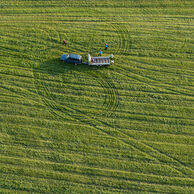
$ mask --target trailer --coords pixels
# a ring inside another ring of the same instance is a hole
[[[114,63],[113,57],[112,53],[110,56],[96,57],[92,57],[89,53],[88,55],[88,65],[97,66],[101,66],[110,65]]]

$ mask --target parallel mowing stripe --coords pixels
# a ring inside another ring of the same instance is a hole
[[[81,174],[69,173],[50,172],[41,170],[35,171],[37,170],[31,169],[31,174],[29,171],[25,171],[23,168],[23,173],[25,174],[20,176],[23,177],[35,177],[48,180],[67,181],[71,183],[72,182],[89,185],[102,186],[108,188],[121,189],[119,188],[130,191],[130,188],[138,190],[154,191],[163,192],[167,190],[164,187],[165,184],[156,183],[142,182],[142,184],[139,184],[139,181],[130,180],[122,179],[116,179],[111,177],[101,176],[103,175],[91,176],[89,173],[87,177]],[[179,191],[187,191],[187,190],[184,186],[180,186],[168,185],[170,192],[178,190]],[[20,168],[14,168],[16,169],[11,168],[16,172],[20,170]],[[10,174],[16,174],[11,172],[10,172]],[[111,186],[109,185],[111,182]]]
[[[39,170],[43,172],[46,170],[48,174],[49,173],[55,173],[53,172],[64,174],[74,174],[84,176],[88,175],[98,177],[98,176],[113,179],[123,179],[128,181],[132,181],[137,182],[135,181],[140,181],[144,183],[148,183],[147,179],[149,176],[149,183],[152,184],[160,184],[176,186],[190,186],[194,185],[193,179],[187,178],[172,177],[168,177],[162,176],[164,177],[154,175],[126,172],[127,171],[124,172],[116,170],[112,170],[95,168],[86,167],[74,165],[63,165],[62,169],[60,166],[49,164],[49,170],[47,169],[42,168],[42,166],[43,165],[34,167],[29,169],[29,166],[29,165],[23,167],[22,169],[27,169],[31,170],[36,171],[38,172]],[[19,168],[17,164],[13,164],[7,161],[8,162],[7,164],[1,163],[1,166],[5,166],[8,167],[8,172],[10,168],[18,170]],[[174,179],[179,182],[179,185],[171,183],[169,183],[174,181]],[[189,181],[186,185],[184,181]],[[24,163],[21,164],[25,165]],[[153,178],[154,180],[151,179]]]
[[[98,3],[94,8],[95,2],[81,1],[81,11],[78,18],[77,11],[78,1],[73,2],[63,1],[56,2],[50,1],[46,3],[47,10],[43,7],[44,3],[39,1],[35,4],[31,2],[17,1],[2,4],[3,13],[8,12],[1,19],[1,26],[7,25],[2,38],[3,55],[2,60],[12,64],[10,71],[6,72],[7,65],[2,65],[1,81],[2,85],[0,89],[3,93],[0,100],[2,111],[6,111],[1,114],[3,130],[0,134],[2,140],[1,153],[23,157],[19,159],[4,156],[5,161],[2,161],[0,190],[13,189],[25,191],[40,192],[47,188],[51,191],[67,188],[71,190],[73,186],[87,189],[114,192],[149,192],[188,193],[193,191],[193,171],[190,165],[191,159],[185,161],[186,148],[190,148],[192,142],[190,138],[187,146],[186,139],[178,141],[185,134],[192,139],[192,129],[194,125],[192,116],[193,86],[192,52],[191,51],[192,9],[175,2],[168,5],[159,3],[153,4],[144,2],[139,4],[131,2],[127,4],[123,2],[105,3]],[[99,48],[101,43],[107,39],[116,40],[117,47],[107,49],[116,53],[116,64],[109,67],[110,72],[104,70],[98,71],[92,70],[93,74],[87,71],[81,75],[81,71],[72,72],[58,71],[56,76],[50,79],[48,72],[41,70],[42,67],[49,69],[44,63],[40,64],[39,72],[33,69],[14,68],[14,63],[19,65],[19,58],[23,57],[25,62],[30,61],[27,65],[31,67],[31,60],[38,63],[56,53],[55,57],[64,50],[71,52],[79,51],[83,54],[86,50],[94,52]],[[19,103],[20,98],[28,100],[22,103],[36,103],[33,111],[40,111],[45,105],[50,113],[47,118],[43,119],[46,114],[41,114],[39,119],[35,116],[31,118],[27,111],[32,111],[29,106]],[[64,156],[68,157],[74,165],[55,164],[46,160],[62,161]],[[153,174],[161,170],[158,175],[137,173],[141,171],[148,172],[153,164]],[[76,133],[76,127],[79,135],[67,141],[66,134]],[[66,47],[60,45],[63,37],[68,39],[70,44]],[[62,74],[67,80],[72,78],[74,83],[57,80]],[[163,141],[169,133],[180,133],[179,138],[169,137]],[[37,24],[38,32],[30,31],[31,24]],[[76,102],[80,96],[88,98],[88,102]],[[87,165],[93,158],[94,166],[103,168],[88,167]],[[167,151],[167,146],[176,146],[181,148]],[[18,97],[15,103],[11,103],[11,94]],[[22,51],[26,50],[25,54],[19,56],[20,45],[23,45]],[[26,8],[28,13],[19,14],[21,7]],[[95,48],[88,45],[95,42],[102,35]],[[81,87],[75,82],[82,80],[86,80]],[[28,49],[31,44],[32,51],[39,50],[33,55]],[[66,11],[62,8],[60,8],[61,4],[70,8]],[[123,165],[136,172],[127,172]],[[108,10],[109,16],[104,12],[115,6],[118,9]],[[35,17],[34,13],[39,10],[40,14]],[[30,130],[30,125],[39,128]],[[134,168],[129,167],[134,159]],[[86,7],[90,7],[87,12],[83,12]],[[120,81],[112,81],[120,76]],[[162,131],[166,131],[162,136],[158,134]],[[181,60],[180,68],[176,63]],[[115,169],[106,169],[106,166],[111,167]],[[124,5],[131,9],[123,9]],[[30,163],[36,167],[31,169]],[[86,78],[87,73],[92,79]],[[85,40],[79,43],[79,38]],[[88,82],[93,82],[89,88]],[[31,137],[33,133],[37,139]],[[6,45],[8,40],[11,45]],[[74,77],[77,73],[81,76]],[[22,131],[17,131],[18,126]],[[40,134],[35,133],[40,129]],[[39,49],[35,49],[37,43]],[[146,62],[149,58],[152,62]],[[32,160],[26,159],[32,156]],[[151,166],[145,166],[149,162]],[[7,94],[10,98],[5,99]],[[93,105],[92,101],[98,102]],[[40,160],[35,161],[33,157]],[[54,15],[57,9],[58,14]],[[143,132],[142,136],[138,131]],[[79,30],[83,26],[84,30]],[[100,100],[96,101],[100,95]],[[57,142],[58,137],[61,141]],[[41,104],[41,108],[37,103]],[[52,183],[50,187],[48,183]]]

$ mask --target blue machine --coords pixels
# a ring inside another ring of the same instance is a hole
[[[67,55],[69,54],[63,54],[60,59],[61,61],[69,63],[77,64],[81,64],[82,62],[82,57],[80,55],[72,54]]]

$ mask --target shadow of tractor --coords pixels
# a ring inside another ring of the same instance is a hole
[[[56,58],[54,59],[43,62],[42,61],[39,65],[39,70],[44,71],[42,72],[47,73],[53,76],[69,74],[70,72],[70,74],[74,73],[78,74],[79,73],[90,74],[91,71],[92,72],[94,72],[95,75],[98,71],[100,73],[103,69],[103,71],[107,69],[107,66],[90,66],[87,64],[82,63],[84,64],[75,65],[71,63],[62,62],[59,58]]]

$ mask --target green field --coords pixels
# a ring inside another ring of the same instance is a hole
[[[54,0],[25,0],[0,0],[0,193],[143,193],[194,193],[194,21],[194,2],[190,0]],[[88,52],[95,57],[101,48],[105,56],[113,53],[115,57],[115,64],[107,67],[94,67],[82,64],[77,66],[60,62],[60,56],[64,53],[70,53],[81,54],[86,61]],[[108,51],[104,50],[104,43],[109,43]],[[69,43],[65,46],[61,43],[64,38]]]

